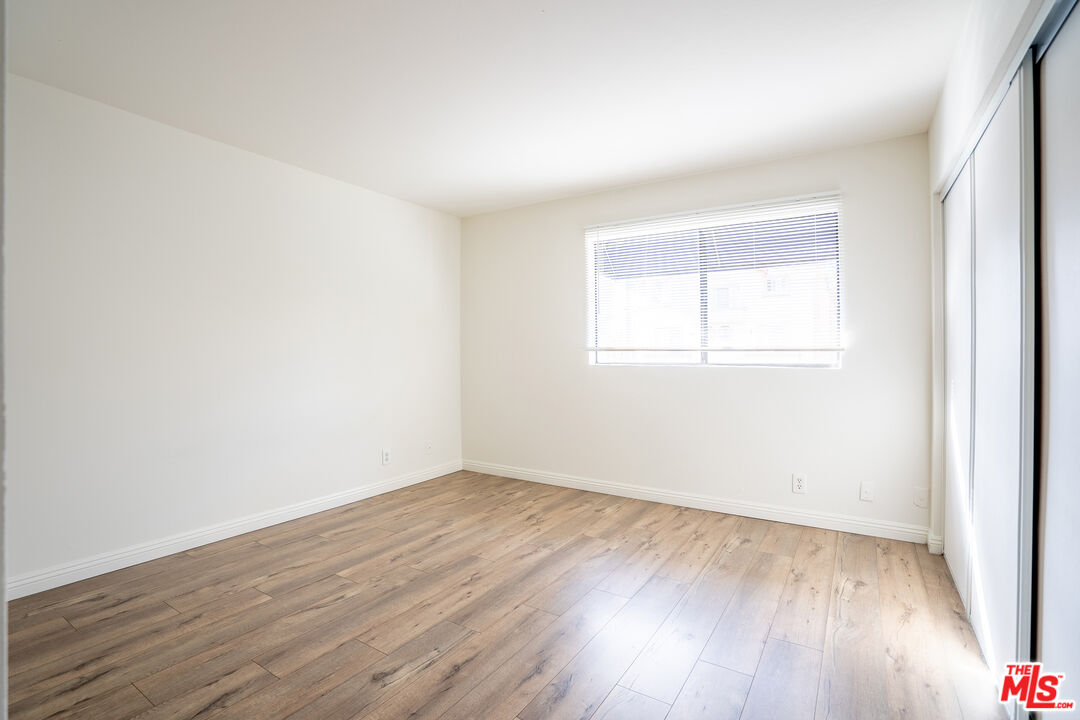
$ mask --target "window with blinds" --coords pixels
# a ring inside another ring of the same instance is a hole
[[[592,364],[668,364],[761,365],[838,367],[841,359],[841,205],[839,195],[819,196],[590,227],[586,229],[588,318],[587,346]]]

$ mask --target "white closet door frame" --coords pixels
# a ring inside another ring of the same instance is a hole
[[[1013,80],[1019,86],[1020,172],[1020,250],[1021,333],[1016,342],[1021,343],[1020,416],[1017,420],[1020,460],[1016,499],[1017,524],[1016,611],[1015,636],[1016,660],[1030,660],[1032,624],[1032,564],[1035,524],[1034,510],[1035,344],[1036,245],[1035,224],[1034,86],[1033,59],[1029,51]],[[976,161],[974,150],[968,158],[971,188],[972,238],[972,323],[973,343],[971,353],[971,403],[975,402],[975,380],[978,337],[975,333],[975,296],[978,292],[974,275],[975,234],[979,230],[974,225],[975,209],[979,201],[975,188]],[[975,406],[971,428],[970,471],[967,481],[967,512],[948,513],[946,520],[961,518],[969,524],[960,534],[974,546],[973,517],[976,490],[974,442],[979,410]],[[962,579],[967,587],[959,588],[970,613],[973,609],[970,604],[977,591],[969,584],[975,581],[971,558],[977,555],[978,547],[963,548],[966,576]],[[960,179],[965,165],[961,165],[953,181]],[[944,226],[941,232],[945,243],[950,242]],[[949,349],[945,348],[947,370]],[[947,278],[949,271],[947,267],[942,275]],[[1002,668],[990,668],[996,674]],[[943,226],[946,213],[941,213]]]
[[[1019,460],[1019,475],[1016,479],[1017,547],[1015,638],[1008,638],[1015,643],[1016,658],[987,658],[988,662],[1030,660],[1032,619],[1031,612],[1032,572],[1035,520],[1034,516],[1035,338],[1035,300],[1036,286],[1035,250],[1037,239],[1035,235],[1034,80],[1032,53],[1028,52],[1014,78],[1018,92],[1020,171],[1019,185],[1020,235],[1018,239],[1020,255],[1020,334],[1015,341],[1020,343],[1019,414],[1017,421]],[[971,500],[972,507],[973,537],[977,538],[979,521],[975,514],[980,501],[977,497],[979,491],[977,430],[980,413],[977,394],[973,394],[974,411]],[[973,278],[974,308],[973,386],[978,387],[979,325],[979,278]],[[977,153],[981,139],[972,155],[973,185],[972,202],[976,216],[980,202],[977,178],[979,170]],[[979,226],[973,225],[974,253],[978,253]],[[977,627],[986,619],[978,616],[978,608],[969,608]],[[971,587],[972,600],[976,600],[981,590]],[[974,558],[979,556],[980,548],[974,547],[970,555]],[[971,574],[973,583],[978,573],[973,567]],[[1001,672],[1004,668],[990,667],[993,673]]]

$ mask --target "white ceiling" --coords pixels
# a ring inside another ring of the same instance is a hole
[[[971,0],[8,0],[9,68],[17,73],[199,134],[374,190],[462,216],[617,186],[924,131],[928,125]]]

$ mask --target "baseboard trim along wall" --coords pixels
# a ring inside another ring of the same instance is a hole
[[[942,537],[930,535],[927,527],[838,514],[809,511],[599,480],[472,460],[452,461],[393,478],[357,487],[349,490],[207,527],[9,578],[7,585],[8,599],[15,599],[252,531],[430,480],[455,471],[466,470],[552,485],[794,524],[926,544],[931,552],[941,554]]]
[[[943,536],[934,534],[934,533],[928,530],[927,540],[928,550],[931,554],[943,555]]]
[[[414,472],[333,494],[160,539],[93,556],[80,560],[9,578],[7,585],[7,598],[11,600],[186,550],[220,540],[354,502],[439,477],[463,469],[459,459]]]
[[[649,487],[625,484],[472,460],[463,460],[463,470],[483,473],[613,495],[787,523],[885,538],[928,545],[930,552],[941,553],[941,537],[930,538],[928,527],[838,514],[794,509],[773,505],[732,500],[710,496],[670,491]]]

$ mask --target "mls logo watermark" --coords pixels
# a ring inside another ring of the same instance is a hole
[[[1026,711],[1036,711],[1073,710],[1075,706],[1074,700],[1058,700],[1059,687],[1064,678],[1064,674],[1042,673],[1042,663],[1006,664],[1000,700],[1003,704],[1014,697]]]

